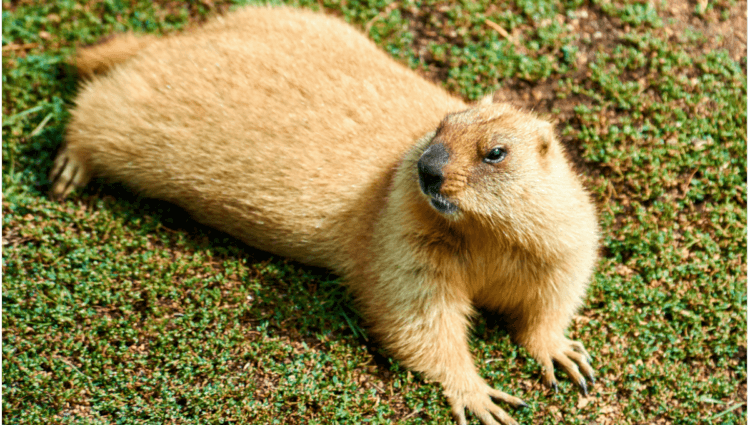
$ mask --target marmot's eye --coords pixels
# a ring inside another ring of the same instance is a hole
[[[496,147],[489,151],[483,160],[484,162],[488,163],[492,163],[492,164],[501,162],[507,155],[507,150],[500,147]]]

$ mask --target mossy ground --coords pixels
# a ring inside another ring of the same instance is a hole
[[[486,312],[477,318],[471,344],[481,373],[491,384],[523,398],[531,407],[510,412],[522,423],[721,423],[746,424],[747,305],[747,192],[746,1],[650,2],[625,0],[407,1],[300,1],[294,4],[323,9],[363,29],[390,54],[460,96],[471,100],[496,89],[510,102],[534,110],[553,121],[598,205],[603,230],[601,260],[585,304],[569,333],[584,342],[594,357],[599,380],[586,398],[564,379],[559,394],[550,393],[540,383],[540,368]],[[171,205],[135,197],[120,187],[96,183],[61,204],[46,199],[47,174],[63,134],[78,84],[66,61],[77,47],[118,31],[173,33],[237,6],[234,1],[61,1],[53,2],[3,1],[2,173],[3,249],[3,420],[11,423],[415,423],[448,421],[451,413],[439,387],[393,362],[372,342],[335,275],[252,250],[222,234],[196,224]]]

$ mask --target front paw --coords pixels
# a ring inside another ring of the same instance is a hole
[[[592,384],[595,383],[594,371],[590,364],[591,358],[581,342],[565,339],[544,353],[533,356],[542,364],[543,370],[543,378],[546,385],[557,392],[558,388],[558,384],[554,374],[554,370],[553,363],[560,365],[563,369],[578,386],[580,391],[584,396],[588,396],[588,391],[587,382],[584,375],[590,380]]]
[[[473,414],[485,425],[517,425],[516,421],[501,408],[492,401],[492,398],[499,400],[517,407],[526,407],[527,405],[521,399],[495,389],[483,383],[483,387],[474,391],[463,391],[455,393],[447,390],[446,395],[451,406],[454,417],[459,425],[467,425],[465,410],[467,409]]]

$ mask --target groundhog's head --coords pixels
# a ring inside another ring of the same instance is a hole
[[[555,185],[550,183],[551,168],[566,164],[561,148],[555,138],[552,125],[528,113],[522,112],[507,104],[494,103],[489,96],[470,109],[446,116],[419,159],[417,165],[420,188],[433,208],[442,214],[454,218],[469,214],[499,218],[497,214],[509,216],[518,212],[519,203],[535,202]]]

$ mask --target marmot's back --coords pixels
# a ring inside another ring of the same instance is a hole
[[[340,270],[340,266],[327,261],[349,245],[347,240],[332,239],[332,235],[368,236],[370,225],[361,221],[374,220],[392,172],[403,154],[422,135],[435,127],[446,113],[464,108],[464,104],[389,58],[362,35],[336,19],[308,11],[282,8],[249,8],[212,22],[197,31],[154,41],[132,59],[85,86],[78,98],[69,129],[67,149],[86,163],[93,174],[124,182],[147,196],[169,200],[187,209],[199,220],[242,238],[246,242],[261,249]]]

